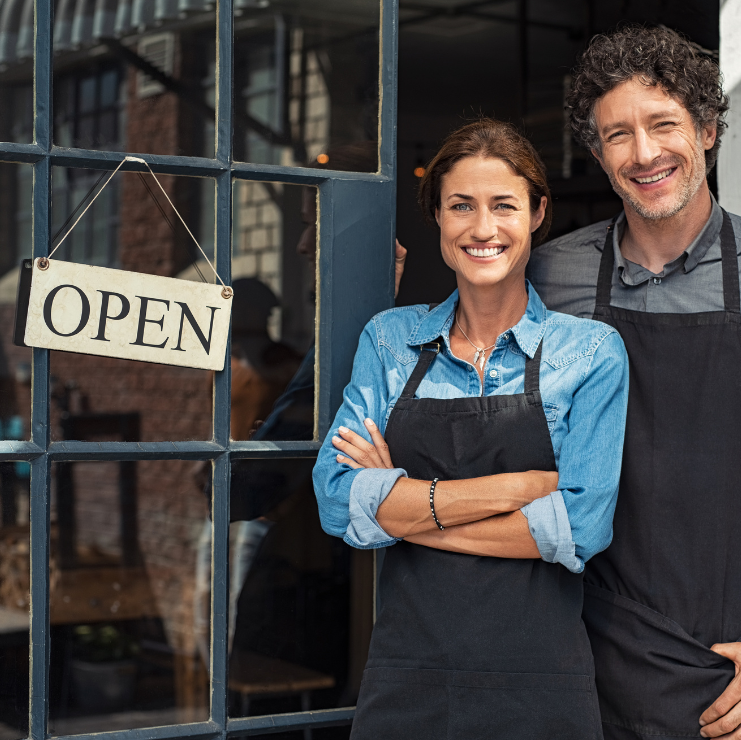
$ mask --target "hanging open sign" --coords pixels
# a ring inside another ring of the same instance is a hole
[[[229,333],[231,306],[230,294],[225,298],[220,286],[53,260],[35,259],[24,341],[28,346],[214,370],[223,370]]]
[[[232,291],[213,270],[222,285],[203,284],[171,278],[66,262],[42,257],[33,262],[24,340],[27,346],[204,369],[223,370],[230,324]],[[126,160],[148,164],[144,160],[126,156],[51,253],[55,252]],[[150,168],[150,172],[202,253],[200,246]]]

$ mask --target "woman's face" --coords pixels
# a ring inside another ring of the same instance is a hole
[[[542,198],[538,211],[531,211],[527,180],[514,173],[508,164],[499,159],[480,156],[471,156],[458,161],[442,179],[440,207],[436,212],[436,218],[441,230],[441,243],[442,255],[447,265],[456,272],[458,280],[478,286],[493,285],[511,279],[521,280],[530,254],[531,235],[543,221],[547,198]]]

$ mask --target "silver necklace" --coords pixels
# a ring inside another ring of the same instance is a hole
[[[483,371],[486,356],[486,352],[496,346],[496,342],[489,347],[481,348],[472,342],[460,325],[456,312],[455,320],[458,328],[469,343],[475,350],[473,361],[474,366],[478,363],[481,371]]]

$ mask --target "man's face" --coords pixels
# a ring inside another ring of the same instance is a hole
[[[593,152],[608,176],[615,191],[623,200],[626,208],[631,208],[642,218],[653,220],[672,217],[684,208],[698,192],[706,177],[705,152],[713,146],[716,133],[715,125],[697,131],[687,109],[657,85],[645,85],[637,77],[621,84],[600,98],[595,105],[595,117],[602,150]]]

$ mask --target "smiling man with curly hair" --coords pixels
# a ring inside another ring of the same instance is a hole
[[[603,167],[624,206],[619,216],[554,240],[533,251],[528,276],[550,309],[602,320],[619,330],[630,356],[630,396],[622,475],[611,546],[588,562],[585,574],[584,616],[593,649],[604,733],[607,740],[673,740],[697,736],[741,739],[741,537],[736,535],[741,516],[741,305],[739,282],[741,219],[722,210],[710,192],[706,178],[717,159],[728,104],[716,61],[706,52],[666,27],[625,26],[613,33],[594,37],[575,70],[568,103],[573,133]]]

